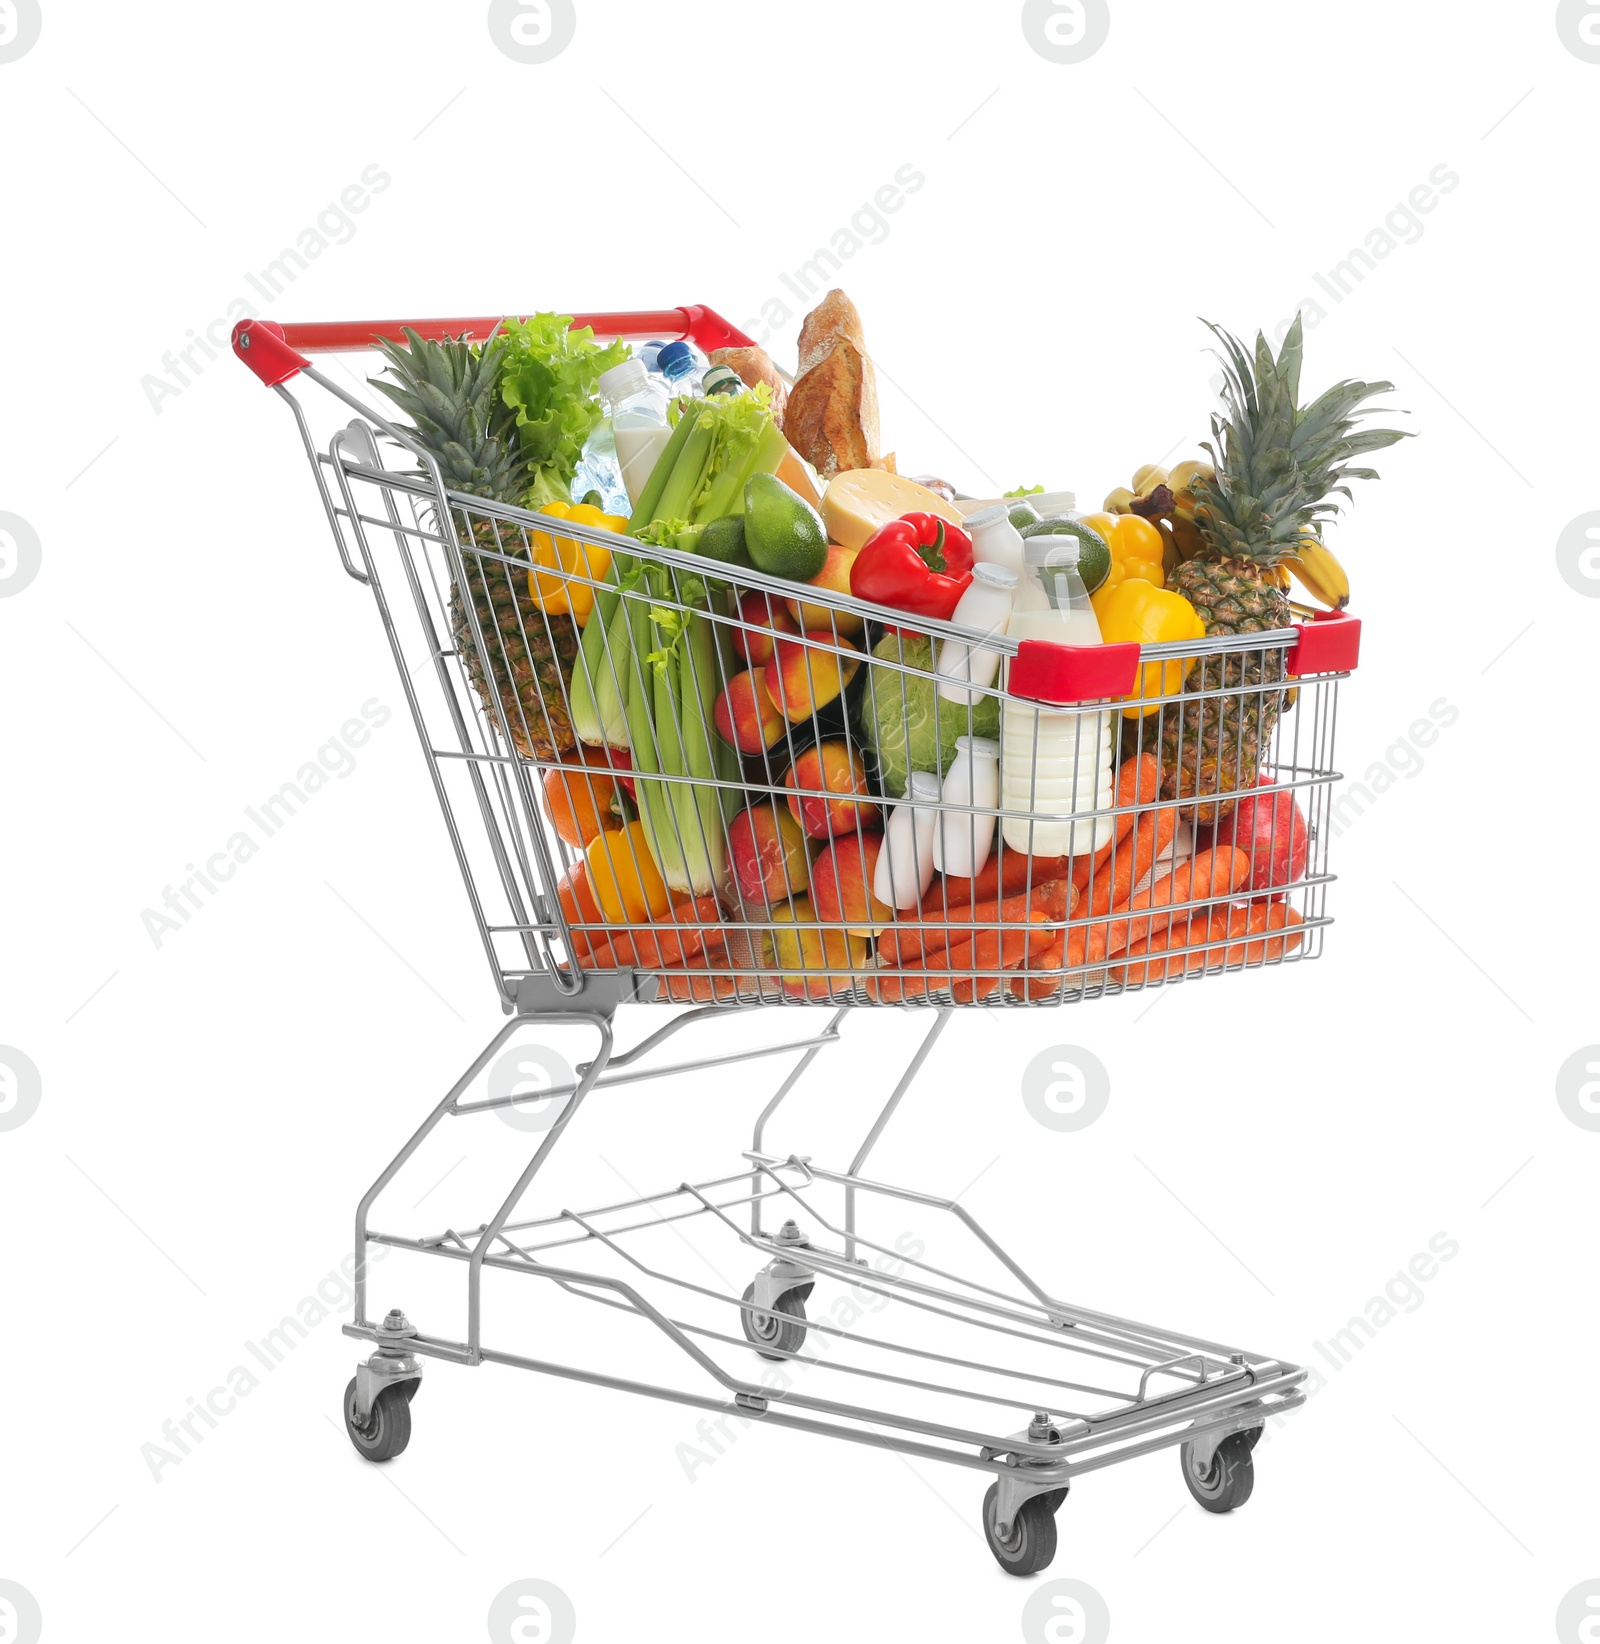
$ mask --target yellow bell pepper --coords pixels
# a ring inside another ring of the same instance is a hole
[[[1111,565],[1108,576],[1097,591],[1097,595],[1115,590],[1125,580],[1141,579],[1159,589],[1165,582],[1165,541],[1160,530],[1146,518],[1132,514],[1095,513],[1081,521],[1102,536],[1110,549]]]
[[[595,589],[584,582],[572,580],[574,576],[588,577],[597,583],[604,579],[611,564],[611,550],[536,530],[530,534],[533,565],[550,568],[546,571],[529,571],[529,596],[548,614],[570,613],[578,624],[585,624],[594,604]],[[627,518],[608,514],[588,503],[573,504],[557,500],[544,505],[538,512],[553,518],[569,520],[576,525],[620,534],[626,530]]]
[[[1142,645],[1204,638],[1205,624],[1191,603],[1181,595],[1152,584],[1148,579],[1126,577],[1113,588],[1105,585],[1091,597],[1105,643],[1137,642]],[[1159,698],[1180,692],[1189,663],[1185,658],[1144,663],[1137,692],[1124,699],[1123,717],[1132,719],[1154,714],[1161,705]]]

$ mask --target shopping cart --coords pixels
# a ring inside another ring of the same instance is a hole
[[[375,598],[507,1021],[369,1189],[356,1211],[354,1317],[345,1334],[376,1344],[345,1392],[344,1420],[357,1451],[380,1462],[404,1450],[423,1358],[514,1366],[681,1402],[729,1419],[828,1435],[990,1473],[983,1530],[1003,1569],[1030,1575],[1054,1556],[1056,1512],[1077,1475],[1173,1445],[1194,1498],[1221,1513],[1249,1498],[1253,1448],[1267,1419],[1304,1402],[1302,1367],[1068,1304],[1050,1295],[958,1202],[870,1180],[863,1166],[958,1006],[1043,1007],[1305,962],[1322,951],[1337,685],[1355,664],[1359,624],[1339,614],[1241,638],[1075,648],[983,635],[793,583],[451,490],[426,450],[307,358],[400,337],[403,322],[289,326],[241,322],[234,351],[293,411],[345,571]],[[530,1188],[592,1092],[772,1056],[794,1058],[733,1173],[587,1209],[518,1216]],[[478,1225],[417,1233],[377,1231],[369,1220],[378,1197],[443,1121],[526,1104],[526,1093],[469,1094],[514,1036],[576,1028],[594,1034],[594,1052],[539,1094],[560,1107],[494,1214]],[[766,1149],[767,1122],[856,1010],[890,1005],[929,1012],[919,1045],[845,1171]],[[663,1349],[694,1381],[679,1387],[487,1346],[481,1321],[484,1270],[515,1272],[634,1321],[629,1352]],[[1070,811],[1068,846],[1048,806],[939,789],[960,737],[993,739],[1004,714],[1072,713],[1076,759],[1116,763],[1115,802]],[[368,1247],[376,1243],[466,1267],[466,1339],[423,1334],[398,1310],[369,1317]],[[780,1041],[660,1059],[668,1039],[692,1040],[759,1006],[831,1007],[825,1026]],[[577,317],[604,336],[690,338],[706,349],[749,341],[708,308]],[[859,1207],[928,1215],[966,1248],[959,1273],[917,1239],[866,1236]],[[321,447],[289,382],[303,377],[356,415]],[[614,1040],[621,1004],[689,1006],[624,1050]],[[944,646],[978,645],[1003,665],[989,686],[940,670]],[[750,1283],[709,1285],[679,1269],[692,1230],[708,1270],[743,1264]],[[498,319],[412,322],[424,337],[488,338]],[[925,889],[917,846],[930,827],[952,869]],[[578,732],[609,711],[626,730],[586,749]],[[840,1386],[873,1403],[822,1396]]]

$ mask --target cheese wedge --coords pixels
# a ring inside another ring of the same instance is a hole
[[[829,539],[849,549],[859,549],[882,526],[910,512],[928,512],[960,527],[964,517],[958,506],[911,480],[881,469],[854,469],[838,473],[829,482],[823,497],[821,510]]]

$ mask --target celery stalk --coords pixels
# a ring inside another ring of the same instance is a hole
[[[614,558],[606,576],[606,585],[597,591],[594,604],[584,625],[581,643],[572,674],[570,692],[573,728],[580,740],[588,745],[604,744],[607,740],[597,695],[609,665],[606,659],[606,633],[621,598],[617,590],[620,575]]]
[[[770,417],[754,442],[747,449],[729,450],[731,459],[714,480],[692,520],[701,523],[744,511],[744,492],[747,481],[755,473],[775,473],[788,447],[786,439]]]
[[[650,606],[641,583],[637,596],[623,601],[629,613],[626,705],[636,797],[647,844],[664,881],[670,885],[684,876],[676,847],[676,834],[664,783],[647,779],[662,772],[662,749],[658,739],[655,668],[649,659],[658,646],[650,616]]]
[[[681,652],[681,672],[679,694],[681,736],[686,773],[695,780],[693,785],[684,787],[688,802],[679,806],[683,827],[692,831],[686,845],[691,891],[697,896],[713,894],[727,874],[721,791],[709,782],[718,775],[717,742],[711,723],[711,712],[718,688],[715,636],[709,619],[696,613],[690,617]]]
[[[628,669],[631,665],[630,608],[637,601],[630,597],[642,579],[637,571],[621,581],[616,605],[605,628],[600,630],[601,638],[594,672],[596,705],[603,741],[615,747],[631,747],[631,736],[623,693]],[[585,630],[585,648],[591,631],[597,627],[599,615],[598,606]]]

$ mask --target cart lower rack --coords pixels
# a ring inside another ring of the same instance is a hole
[[[243,321],[234,350],[292,409],[346,573],[370,590],[388,638],[502,1007],[511,1018],[368,1191],[357,1212],[355,1336],[376,1344],[345,1392],[345,1425],[360,1454],[384,1462],[405,1449],[422,1359],[503,1364],[676,1401],[745,1422],[814,1432],[990,1473],[983,1529],[1002,1568],[1030,1575],[1053,1557],[1056,1513],[1077,1474],[1177,1446],[1188,1488],[1208,1511],[1228,1512],[1250,1496],[1254,1443],[1268,1417],[1302,1403],[1302,1368],[1056,1300],[957,1203],[876,1181],[863,1172],[870,1151],[958,1006],[1048,1006],[1307,961],[1323,947],[1337,688],[1354,663],[1359,624],[1343,616],[1243,636],[1083,649],[983,635],[728,565],[504,504],[449,489],[432,454],[305,357],[399,336],[399,323],[290,327]],[[782,1053],[798,1059],[759,1117],[741,1168],[613,1203],[528,1217],[529,1188],[589,1097],[639,1081]],[[545,1135],[491,1217],[473,1226],[403,1232],[369,1222],[383,1189],[440,1126],[526,1099],[468,1092],[514,1034],[560,1026],[596,1034]],[[766,1121],[858,1007],[921,1007],[927,1034],[847,1169],[765,1149]],[[484,1340],[484,1271],[544,1281],[536,1297],[633,1330],[622,1352],[668,1356],[684,1386],[516,1352]],[[467,1280],[464,1340],[369,1314],[368,1245],[458,1264]],[[835,1007],[827,1026],[779,1044],[659,1063],[661,1045],[769,1005]],[[747,342],[709,309],[583,317],[604,335],[688,335],[707,348]],[[857,1210],[898,1204],[943,1222],[967,1255],[932,1263],[920,1243],[867,1237]],[[290,382],[302,377],[356,414],[321,450]],[[652,1001],[690,1006],[626,1051],[613,1042],[618,1006]],[[999,800],[940,780],[1003,738],[1005,786]],[[691,1232],[746,1282],[711,1285],[674,1267]],[[490,336],[496,320],[417,322],[431,339]],[[986,686],[948,665],[983,643],[1000,675]],[[1078,807],[1083,763],[1116,777],[1091,811]],[[931,827],[945,871],[930,886],[914,847]],[[1064,763],[1074,798],[1064,816],[1042,797]]]

